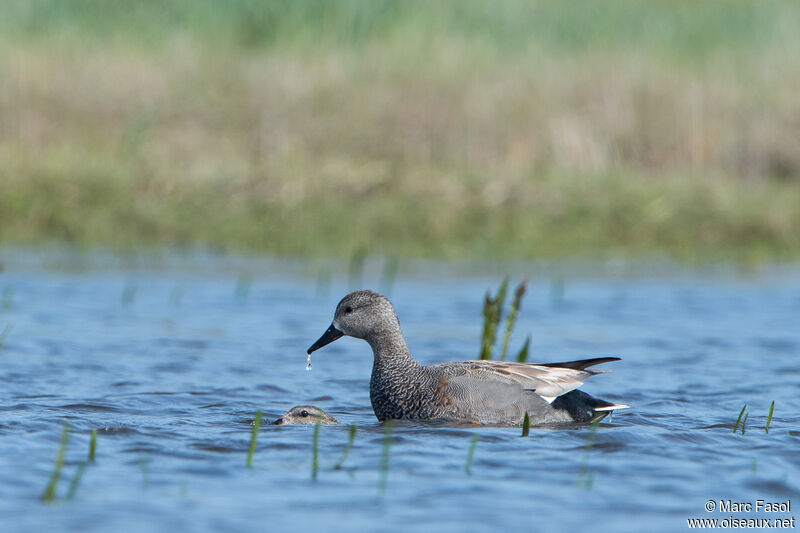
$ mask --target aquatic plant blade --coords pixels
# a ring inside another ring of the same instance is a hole
[[[483,315],[483,326],[481,338],[481,347],[480,360],[487,360],[491,358],[492,345],[491,338],[491,328],[494,302],[488,292],[487,293],[484,300]]]
[[[385,426],[382,450],[381,465],[379,479],[379,491],[381,496],[384,496],[388,483],[388,478],[390,459],[390,451],[392,439],[392,435],[394,424],[393,419],[385,422]]]
[[[747,407],[746,403],[742,408],[740,412],[734,427],[733,429],[733,433],[736,433],[738,429],[743,416],[745,411]]]
[[[95,461],[97,442],[97,431],[95,428],[91,433],[88,461],[93,462]]]
[[[334,467],[334,469],[341,469],[351,450],[354,443],[355,438],[357,431],[357,424],[351,424],[349,432],[349,439],[347,444],[340,459]]]
[[[80,464],[76,473],[71,482],[66,496],[66,500],[72,500],[76,494],[84,473],[89,463],[88,461],[85,461]]]
[[[259,409],[256,414],[255,420],[254,420],[249,449],[246,464],[247,468],[252,468],[252,463],[253,457],[256,449],[258,434],[261,423],[262,415],[262,410]]]
[[[316,480],[319,467],[318,449],[319,441],[320,423],[314,424],[314,429],[312,441],[312,469],[311,476],[312,480]]]
[[[517,357],[517,362],[527,362],[528,357],[529,353],[530,340],[532,339],[528,336],[526,340]]]
[[[468,453],[465,468],[467,475],[471,475],[471,468],[473,461],[475,450],[479,439],[479,435],[475,434],[472,439],[470,447]]]
[[[56,459],[53,473],[46,489],[41,498],[44,501],[51,502],[55,500],[57,487],[59,481],[61,477],[61,472],[64,464],[66,452],[69,441],[70,427],[65,423],[62,432],[60,444]]]
[[[765,433],[767,433],[768,434],[772,419],[775,405],[775,401],[773,400],[771,404],[765,428]]]
[[[508,352],[508,348],[514,327],[521,308],[521,300],[526,292],[528,283],[527,280],[523,280],[516,288],[514,296],[506,323],[506,328],[502,347],[500,360],[505,360]]]

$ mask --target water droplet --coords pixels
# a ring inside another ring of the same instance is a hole
[[[311,355],[309,354],[308,353],[307,360],[306,370],[309,371],[312,369],[311,359]]]

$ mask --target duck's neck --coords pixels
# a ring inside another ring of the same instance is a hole
[[[382,332],[371,337],[368,341],[372,348],[374,357],[373,375],[385,372],[393,372],[409,373],[417,370],[420,365],[414,360],[407,346],[400,330],[398,328]]]
[[[379,420],[410,418],[420,400],[420,391],[423,386],[425,369],[413,359],[398,327],[397,330],[372,336],[369,341],[374,353],[374,360],[370,384],[370,397],[374,412]]]

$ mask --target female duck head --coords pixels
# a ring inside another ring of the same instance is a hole
[[[340,423],[332,416],[327,414],[321,409],[314,406],[296,406],[272,423],[274,425],[288,425],[311,424],[316,424],[331,425]]]

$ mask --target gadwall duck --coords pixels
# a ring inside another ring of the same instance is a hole
[[[323,410],[313,406],[296,406],[291,409],[285,414],[273,422],[273,425],[319,424],[328,425],[340,424],[333,416],[327,414]]]
[[[370,383],[370,399],[376,417],[381,421],[395,419],[434,420],[499,425],[521,425],[527,411],[531,424],[551,424],[593,421],[616,409],[626,408],[591,396],[577,389],[587,377],[604,372],[588,369],[594,365],[619,360],[616,356],[558,363],[536,364],[481,360],[445,363],[424,367],[415,361],[405,343],[395,310],[387,298],[368,289],[347,294],[338,304],[332,324],[318,340],[306,350],[308,355],[345,335],[365,340],[373,348],[374,360]]]

